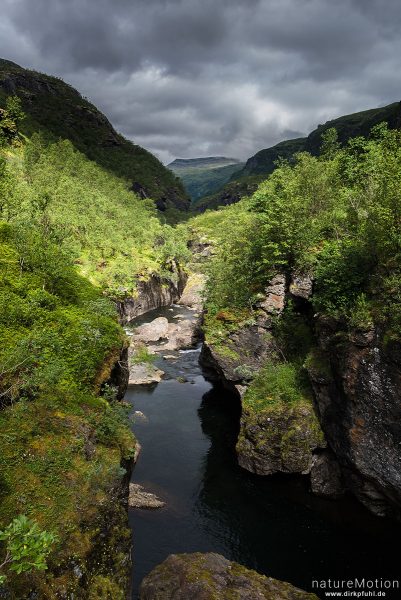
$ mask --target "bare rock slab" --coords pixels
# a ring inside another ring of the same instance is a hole
[[[136,364],[132,364],[130,367],[129,376],[129,385],[147,385],[160,382],[164,374],[163,371],[148,363],[140,363]]]
[[[150,342],[156,342],[164,338],[168,338],[169,323],[167,318],[163,317],[159,317],[149,322],[137,327],[133,338],[135,342],[141,341],[145,343]]]
[[[161,508],[165,506],[165,502],[159,499],[154,493],[146,492],[142,486],[131,482],[129,485],[129,494],[128,503],[129,507],[133,508],[148,509],[157,509]]]
[[[267,577],[231,561],[216,553],[195,553],[171,555],[162,563],[150,572],[142,582],[140,590],[140,600],[217,600],[282,600],[318,600],[317,596],[299,589],[288,583]]]

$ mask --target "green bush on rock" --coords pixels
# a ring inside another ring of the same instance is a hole
[[[5,530],[0,531],[0,539],[5,545],[5,555],[3,561],[0,565],[0,570],[10,569],[18,574],[35,570],[47,570],[46,557],[51,552],[51,547],[57,539],[55,535],[46,531],[41,531],[36,522],[28,519],[25,515],[19,515],[7,526]],[[6,581],[6,576],[0,572],[0,585]]]

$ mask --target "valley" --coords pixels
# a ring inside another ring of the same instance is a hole
[[[265,598],[311,600],[324,597],[311,581],[362,577],[396,580],[399,568],[393,548],[399,536],[401,512],[400,393],[401,294],[400,239],[401,140],[399,103],[329,121],[306,136],[262,150],[245,162],[220,156],[176,160],[166,167],[150,153],[118,134],[103,114],[65,82],[2,60],[0,64],[0,427],[0,550],[5,559],[0,568],[0,595],[8,600],[126,600],[169,600],[175,597]]]

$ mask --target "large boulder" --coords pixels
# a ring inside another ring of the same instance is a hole
[[[129,372],[129,385],[147,385],[157,383],[159,383],[163,377],[164,372],[153,365],[145,362],[146,363],[135,363],[130,365]]]
[[[318,600],[316,595],[303,591],[288,583],[264,576],[256,572],[229,560],[218,554],[212,553],[203,554],[199,553],[192,554],[171,555],[160,565],[151,571],[142,582],[140,590],[140,600],[287,600]]]
[[[160,340],[168,337],[169,329],[169,323],[167,318],[163,317],[158,317],[150,322],[142,325],[136,328],[133,338],[134,343],[141,342],[147,343],[150,342],[156,342]]]
[[[240,466],[258,475],[269,475],[277,472],[306,474],[310,472],[313,462],[313,451],[325,446],[325,440],[311,402],[306,400],[293,406],[287,406],[283,404],[267,407],[260,411],[246,405],[246,396],[245,399],[241,419],[240,431],[236,449]]]

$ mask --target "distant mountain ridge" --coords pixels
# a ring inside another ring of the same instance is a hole
[[[279,159],[291,160],[296,153],[306,151],[315,156],[319,154],[324,132],[331,128],[336,128],[339,142],[343,144],[352,138],[360,136],[367,137],[374,126],[382,122],[386,122],[390,129],[401,128],[401,102],[395,102],[385,106],[342,116],[320,125],[307,136],[283,141],[274,146],[261,150],[247,160],[243,168],[233,174],[230,181],[210,195],[203,197],[201,201],[192,208],[199,212],[203,212],[209,208],[213,209],[238,202],[242,197],[252,194],[260,182],[273,172]]]
[[[189,159],[177,158],[166,166],[175,172],[178,170],[190,168],[217,168],[234,164],[237,164],[241,162],[239,159],[234,158],[230,158],[219,156],[211,156],[213,157],[190,158]]]
[[[270,148],[261,150],[248,159],[243,170],[237,173],[237,177],[252,175],[269,174],[274,170],[276,161],[280,158],[289,159],[297,152],[306,151],[318,156],[322,140],[322,136],[329,128],[336,128],[339,142],[343,144],[353,137],[362,136],[367,137],[374,126],[382,122],[386,122],[390,128],[399,128],[401,124],[401,102],[396,102],[389,105],[382,107],[342,116],[320,125],[306,137],[283,141]]]
[[[244,164],[237,159],[217,156],[207,157],[184,159],[177,158],[167,166],[172,170],[182,181],[186,190],[190,196],[193,204],[195,204],[204,197],[214,193],[230,180],[230,178],[243,168]]]
[[[70,85],[58,78],[23,68],[11,61],[0,59],[0,107],[4,106],[7,96],[18,95],[22,101],[23,109],[27,116],[22,126],[22,132],[29,136],[37,132],[52,140],[69,139],[77,149],[104,168],[129,181],[133,191],[143,198],[148,197],[154,200],[158,209],[163,211],[169,208],[187,210],[189,206],[189,199],[180,181],[153,155],[141,147],[126,139],[114,129],[107,117]]]

